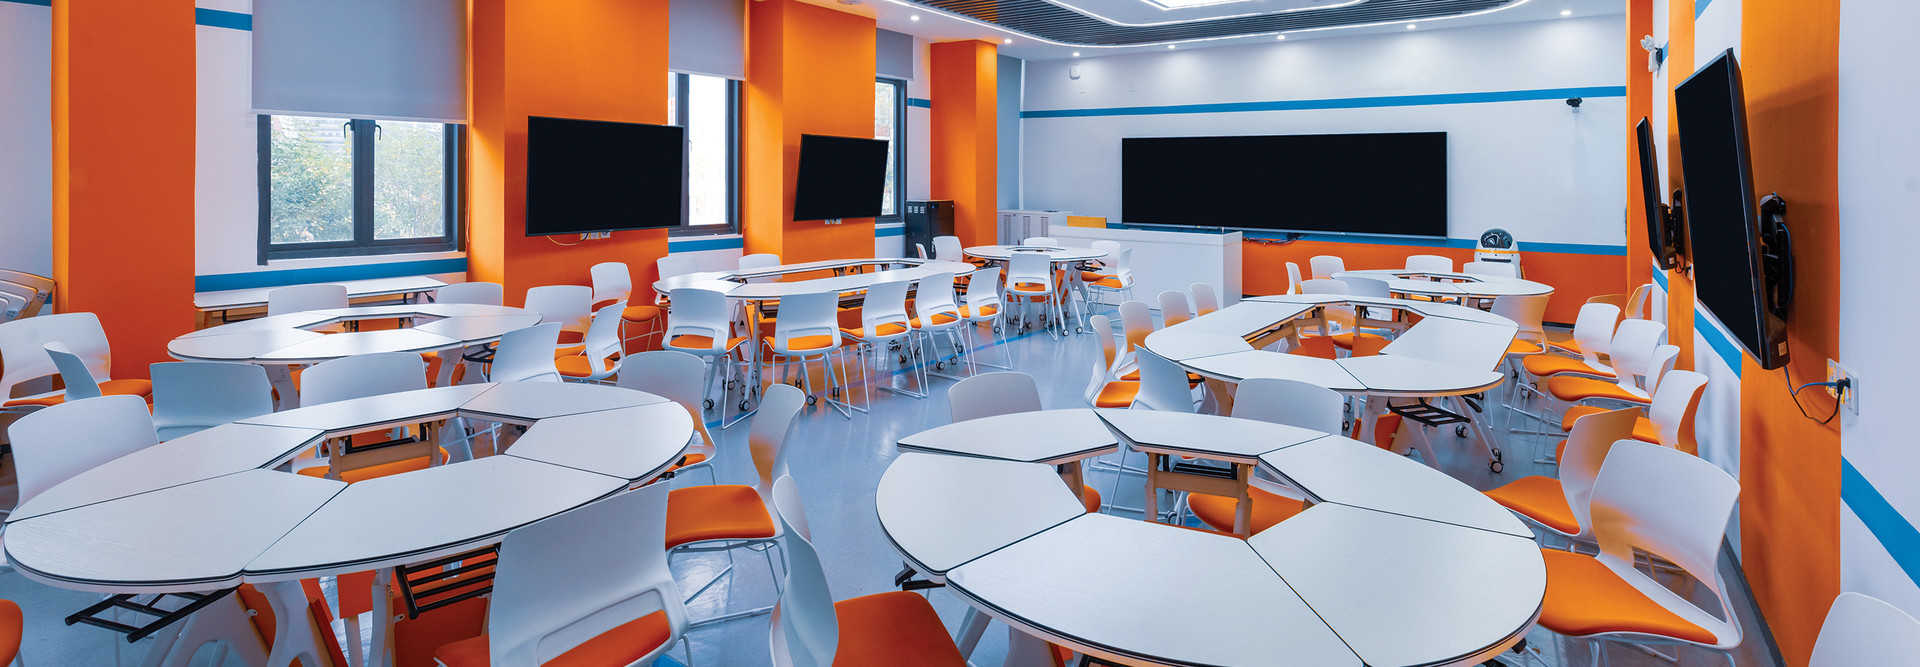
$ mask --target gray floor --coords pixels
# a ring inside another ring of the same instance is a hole
[[[847,419],[821,405],[808,410],[790,442],[792,474],[800,484],[815,539],[836,597],[844,598],[892,590],[892,580],[902,564],[881,533],[873,512],[872,490],[895,453],[893,443],[902,436],[949,422],[945,394],[952,380],[935,379],[928,399],[918,400],[882,392],[873,394],[872,412]],[[15,600],[27,611],[25,658],[32,665],[136,665],[144,646],[126,646],[117,636],[96,628],[62,626],[61,618],[97,599],[94,595],[45,587],[9,571],[0,574],[0,598]],[[1079,407],[1098,345],[1090,335],[1055,340],[1040,333],[981,351],[984,359],[1002,364],[1010,353],[1014,367],[1038,378],[1045,406],[1052,408]],[[766,615],[697,628],[689,634],[695,666],[769,665]],[[1550,452],[1554,439],[1512,436],[1504,474],[1490,473],[1480,451],[1452,438],[1436,436],[1443,469],[1476,488],[1488,489],[1529,474],[1553,472],[1530,463],[1537,447]],[[760,555],[743,552],[734,571],[690,604],[695,618],[771,604],[774,596],[767,568]],[[1735,653],[1738,666],[1774,667],[1777,663],[1731,560],[1722,562],[1723,573],[1736,585],[1735,598],[1747,642]],[[1542,661],[1522,662],[1514,654],[1502,659],[1510,664],[1544,664],[1569,667],[1590,665],[1587,644],[1537,629],[1528,637]],[[747,426],[716,432],[721,451],[716,468],[723,483],[749,483],[754,473],[745,446]],[[688,587],[705,581],[729,562],[723,554],[675,558],[677,578]],[[1606,648],[1608,664],[1623,667],[1674,665],[1627,645],[1613,645]],[[975,665],[998,665],[1004,655],[1007,629],[995,624],[972,658]],[[927,595],[950,628],[957,626],[966,608],[949,593],[936,589]],[[1680,648],[1680,665],[1726,665],[1725,659],[1710,651]],[[1139,507],[1141,490],[1136,478],[1123,485],[1119,505]],[[1088,482],[1105,491],[1115,482],[1109,473],[1093,471]],[[1506,421],[1497,407],[1495,423]]]

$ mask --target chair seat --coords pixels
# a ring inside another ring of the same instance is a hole
[[[1128,286],[1116,277],[1107,276],[1086,282],[1089,286],[1098,287],[1116,290],[1124,289]]]
[[[892,337],[906,333],[910,330],[907,325],[894,323],[883,323],[873,328],[876,337]],[[861,327],[841,328],[844,335],[860,338],[867,338],[865,327]]]
[[[1248,487],[1252,509],[1250,524],[1251,533],[1259,533],[1305,510],[1304,501],[1272,493],[1256,487]],[[1197,518],[1214,530],[1231,531],[1234,526],[1234,517],[1237,506],[1237,500],[1231,497],[1192,493],[1187,498],[1189,507]]]
[[[910,323],[913,328],[924,328],[928,326],[939,326],[948,324],[959,321],[960,317],[953,314],[945,313],[935,313],[926,318],[925,323],[921,317],[915,317],[910,320]]]
[[[687,334],[672,338],[668,343],[668,347],[686,351],[709,351],[713,349],[713,338],[703,335]],[[742,344],[747,339],[744,337],[729,338],[723,349],[730,350]]]
[[[1568,339],[1558,341],[1546,340],[1546,345],[1551,349],[1560,351],[1575,355],[1579,355],[1583,354],[1582,350],[1576,339]]]
[[[1083,484],[1082,489],[1081,498],[1085,509],[1087,513],[1097,513],[1102,503],[1102,497],[1098,490],[1091,486]]]
[[[822,334],[816,335],[796,336],[787,340],[787,352],[810,352],[830,349],[834,345],[833,336]],[[763,337],[763,342],[769,350],[777,350],[775,337]]]
[[[556,358],[555,365],[560,375],[567,377],[583,378],[590,377],[595,373],[591,359],[583,355]],[[609,371],[613,370],[617,364],[617,359],[610,357],[603,360],[604,370]]]
[[[683,460],[668,467],[667,472],[672,472],[687,467],[695,465],[707,460],[708,456],[702,453],[695,452],[684,455]]]
[[[24,625],[23,612],[15,602],[8,600],[0,600],[0,664],[11,664],[17,656],[24,633]]]
[[[1637,417],[1633,432],[1633,439],[1654,444],[1660,444],[1660,432],[1658,426],[1645,417]],[[1583,417],[1608,411],[1608,409],[1594,406],[1573,406],[1563,413],[1561,423],[1563,432],[1570,432],[1577,420]]]
[[[1528,476],[1516,480],[1498,488],[1483,492],[1498,504],[1565,535],[1576,535],[1580,533],[1580,526],[1577,518],[1567,502],[1563,488],[1557,479],[1539,476]]]
[[[705,485],[681,488],[670,491],[665,534],[665,548],[670,550],[690,543],[714,540],[737,540],[773,538],[777,531],[763,501],[753,487],[740,485]]]
[[[899,665],[914,665],[918,667],[966,667],[966,663],[944,625],[929,602],[919,594],[905,591],[893,591],[839,601],[833,605],[840,632],[832,665],[836,667],[893,667]]]
[[[1578,374],[1609,378],[1616,377],[1612,370],[1602,370],[1591,367],[1582,359],[1543,354],[1528,356],[1522,359],[1522,367],[1530,374],[1536,377],[1544,377],[1564,373]]]
[[[1016,292],[1035,294],[1045,294],[1050,292],[1051,288],[1047,285],[1039,283],[1025,282],[1014,283],[1010,290]]]
[[[1531,355],[1545,353],[1546,347],[1538,343],[1531,341],[1519,339],[1515,339],[1509,346],[1506,352],[1509,355]]]
[[[997,314],[999,310],[998,306],[987,305],[980,307],[978,317],[989,317]],[[962,317],[971,319],[976,316],[971,308],[963,305],[959,307],[959,311]]]
[[[1650,404],[1651,399],[1643,394],[1635,393],[1615,382],[1587,377],[1566,376],[1548,378],[1547,391],[1557,399],[1570,402],[1591,399],[1603,399],[1642,404]]]
[[[413,458],[350,470],[341,473],[340,480],[349,484],[367,480],[426,469],[432,465],[429,456],[422,456]],[[301,468],[297,473],[301,475],[313,477],[325,477],[329,469],[328,465]],[[442,461],[446,460],[447,450],[441,449]]]
[[[1547,571],[1547,584],[1539,624],[1560,635],[1580,637],[1611,633],[1639,633],[1710,645],[1719,641],[1711,632],[1680,617],[1649,598],[1593,557],[1560,550],[1541,549]]]
[[[664,611],[657,611],[608,630],[541,664],[545,667],[623,667],[641,659],[667,643],[671,636],[670,624]],[[435,651],[434,658],[447,667],[473,667],[490,665],[490,637],[485,634],[445,645]]]
[[[1105,279],[1112,279],[1116,276],[1097,272],[1089,271],[1082,271],[1080,275],[1082,280],[1088,283],[1093,283]]]
[[[99,382],[101,393],[106,396],[131,395],[147,398],[151,403],[152,381],[144,379],[115,379]],[[65,400],[64,392],[13,399],[0,404],[0,407],[40,406],[44,407],[62,404]]]
[[[1313,357],[1325,359],[1336,359],[1338,347],[1328,336],[1302,336],[1300,347],[1288,350],[1289,354]]]
[[[1138,382],[1140,378],[1138,368],[1127,372],[1117,379],[1128,382]],[[1205,378],[1192,372],[1187,372],[1187,379],[1190,386],[1199,384],[1203,382]]]
[[[1361,332],[1343,332],[1333,334],[1328,337],[1334,345],[1343,349],[1354,350],[1356,343],[1356,339],[1364,338],[1372,341],[1383,347],[1386,341],[1384,337],[1378,335]]]
[[[640,305],[636,306],[629,306],[623,309],[621,315],[622,320],[628,322],[644,322],[656,320],[661,315],[662,311],[659,307],[648,305]]]
[[[1093,401],[1096,408],[1127,408],[1131,406],[1140,389],[1139,382],[1119,381],[1107,382]]]

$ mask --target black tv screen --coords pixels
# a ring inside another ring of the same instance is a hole
[[[887,170],[888,141],[880,139],[815,135],[802,135],[793,214],[794,221],[877,217],[883,213]]]
[[[1443,132],[1410,133],[1128,138],[1122,140],[1122,221],[1130,223],[1274,230],[1445,237],[1447,233],[1447,135]]]
[[[526,194],[526,235],[535,236],[671,227],[681,224],[684,198],[684,128],[674,126],[538,117],[528,118]]]
[[[1770,325],[1761,270],[1758,211],[1752,180],[1743,87],[1737,63],[1730,49],[1702,67],[1675,89],[1675,108],[1681,152],[1690,251],[1697,299],[1764,365],[1771,359],[1776,327]]]
[[[1661,201],[1657,158],[1650,120],[1644,117],[1636,125],[1637,149],[1648,240],[1654,262],[1662,269],[1674,269],[1678,263],[1678,249],[1667,242],[1674,231],[1669,229],[1669,220]]]

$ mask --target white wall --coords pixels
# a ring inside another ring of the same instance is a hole
[[[52,188],[51,177],[51,7],[0,2],[0,268],[52,276],[51,219]]]
[[[1846,0],[1842,3],[1839,48],[1839,192],[1841,277],[1840,312],[1840,361],[1860,376],[1860,415],[1843,418],[1843,456],[1909,525],[1920,521],[1920,463],[1909,407],[1920,400],[1920,388],[1909,380],[1920,375],[1920,357],[1898,348],[1897,340],[1920,326],[1910,290],[1901,289],[1898,278],[1911,272],[1913,247],[1920,246],[1920,226],[1913,222],[1920,200],[1920,129],[1912,121],[1913,110],[1920,101],[1920,42],[1913,39],[1910,28],[1920,21],[1920,4],[1879,0]],[[1920,616],[1920,570],[1902,571],[1886,543],[1872,533],[1853,508],[1858,489],[1846,488],[1841,530],[1841,587],[1879,597]],[[1906,543],[1903,556],[1912,567],[1920,562],[1914,544]]]
[[[1449,236],[1470,239],[1489,226],[1505,227],[1523,241],[1618,245],[1624,244],[1625,168],[1624,96],[1587,98],[1579,114],[1570,113],[1562,99],[1368,108],[1023,119],[1023,205],[1120,219],[1120,138],[1143,136],[1428,131],[1449,132]],[[1624,15],[1515,24],[1050,61],[1026,64],[1025,111],[1297,100],[1314,100],[1623,86]],[[1081,79],[1069,80],[1068,67],[1080,65]]]

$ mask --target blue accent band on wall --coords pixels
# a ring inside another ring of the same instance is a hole
[[[1696,305],[1694,328],[1737,377],[1742,374],[1743,362],[1743,352],[1741,348],[1712,316],[1702,307]]]
[[[1920,584],[1920,531],[1887,500],[1850,462],[1842,458],[1842,498],[1847,507],[1857,516],[1901,568],[1916,584]]]
[[[0,3],[6,3],[30,5],[48,7],[52,7],[52,0],[0,0]]]
[[[705,238],[693,238],[682,240],[669,239],[669,252],[693,252],[711,250],[742,248],[744,244],[744,239],[736,236],[729,237]]]
[[[465,273],[469,261],[462,257],[456,258],[281,270],[195,276],[195,292],[205,292],[330,282],[451,273]]]
[[[1653,280],[1663,292],[1670,292],[1668,279],[1664,270],[1655,265],[1651,272]]]
[[[1712,4],[1712,0],[1696,0],[1696,7],[1695,16],[1696,20],[1702,16],[1707,7]]]
[[[885,226],[875,225],[875,238],[897,237],[904,235],[904,225],[895,225]]]
[[[908,97],[907,104],[910,107],[915,107],[931,109],[932,104],[930,99]]]
[[[1573,97],[1594,98],[1625,97],[1625,86],[1586,87],[1528,90],[1309,100],[1292,100],[1107,108],[1022,111],[1021,118],[1050,118],[1274,111],[1347,109],[1550,100],[1562,100]]]
[[[196,25],[247,31],[252,30],[252,18],[251,14],[201,8],[196,8],[195,13]]]
[[[1477,248],[1477,239],[1395,237],[1387,236],[1327,234],[1304,233],[1296,239],[1305,241],[1434,248],[1473,249]],[[1519,242],[1519,250],[1526,252],[1612,256],[1625,256],[1627,252],[1625,245],[1586,244],[1539,242]],[[1108,222],[1107,229],[1136,229],[1144,231],[1163,231],[1189,233],[1217,234],[1224,233],[1214,228],[1188,228],[1164,226],[1139,226]],[[1239,230],[1248,240],[1286,240],[1285,233]]]

